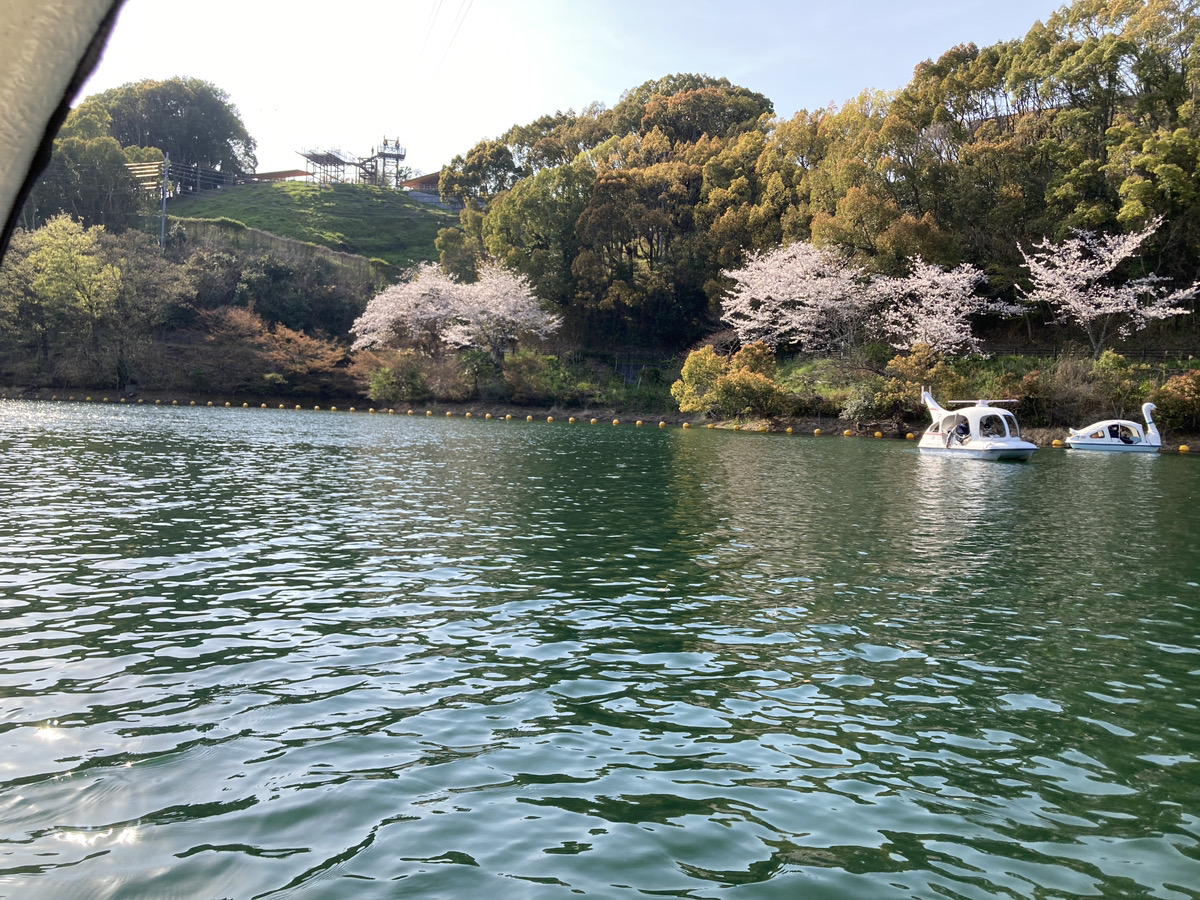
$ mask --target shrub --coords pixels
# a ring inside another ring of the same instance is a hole
[[[1188,433],[1200,433],[1200,370],[1192,370],[1182,374],[1171,376],[1155,394],[1153,400],[1157,406],[1155,417],[1163,426]]]
[[[744,369],[761,375],[771,380],[775,379],[777,367],[777,362],[774,352],[762,340],[745,346],[735,353],[729,363],[729,371],[735,371]]]
[[[860,423],[890,417],[891,409],[881,409],[875,398],[883,394],[886,383],[881,376],[869,376],[861,382],[853,386],[840,411],[841,417]]]
[[[1131,364],[1121,355],[1111,350],[1106,350],[1092,365],[1091,378],[1101,393],[1108,401],[1108,414],[1118,417],[1127,417],[1143,403],[1148,393],[1144,385],[1150,369],[1146,364]]]
[[[712,396],[716,408],[727,416],[770,416],[778,414],[782,410],[784,394],[777,384],[765,375],[743,368],[719,377],[714,385]]]
[[[412,403],[424,400],[432,395],[418,356],[411,351],[400,351],[390,366],[384,366],[374,371],[370,376],[367,395],[371,400],[383,404]]]
[[[869,403],[866,397],[857,397],[852,393],[851,402],[856,415],[847,417],[860,421],[870,418],[914,418],[923,415],[924,405],[920,390],[926,386],[939,402],[967,397],[967,381],[951,367],[942,354],[927,344],[918,344],[906,355],[896,355],[886,364],[886,371],[891,375],[874,394]]]
[[[511,354],[506,361],[503,375],[511,400],[516,403],[537,404],[552,402],[558,404],[566,403],[578,399],[571,374],[556,356],[538,354],[534,351],[522,350]]]
[[[689,354],[682,368],[680,379],[671,385],[670,392],[682,412],[709,413],[715,409],[716,403],[713,391],[719,378],[727,372],[728,364],[712,347],[706,346]]]

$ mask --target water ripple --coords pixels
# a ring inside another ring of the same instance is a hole
[[[712,898],[732,889],[758,896],[1200,896],[1200,756],[1195,698],[1198,594],[1196,468],[1184,459],[1086,461],[1048,451],[1026,466],[948,465],[898,444],[771,436],[229,409],[132,408],[10,403],[0,405],[0,482],[10,500],[0,537],[0,893],[24,897],[310,897],[651,895]],[[1140,508],[1136,521],[1101,518],[1086,533],[1062,526],[1061,497],[1096,496],[1098,508]]]

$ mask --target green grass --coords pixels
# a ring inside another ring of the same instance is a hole
[[[318,244],[339,251],[382,260],[405,269],[418,262],[436,260],[439,256],[434,243],[438,230],[459,224],[457,214],[410,199],[404,192],[363,185],[320,185],[297,182],[243,185],[169,201],[167,214],[182,218],[231,219],[253,228],[296,240]]]

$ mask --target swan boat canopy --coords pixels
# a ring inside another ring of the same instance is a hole
[[[1029,460],[1037,446],[1021,438],[1019,426],[1012,412],[991,404],[1014,401],[948,401],[960,408],[951,410],[945,409],[937,403],[927,389],[922,389],[922,398],[932,418],[932,423],[923,434],[918,444],[920,452],[986,460]]]
[[[1070,435],[1065,442],[1071,449],[1116,452],[1155,453],[1161,448],[1161,435],[1152,418],[1152,412],[1157,407],[1152,403],[1145,403],[1142,407],[1146,427],[1130,420],[1118,419],[1103,420],[1079,429],[1070,429]]]

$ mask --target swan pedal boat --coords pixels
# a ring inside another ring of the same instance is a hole
[[[1065,442],[1070,449],[1112,452],[1141,453],[1154,453],[1160,450],[1162,441],[1158,428],[1151,415],[1156,406],[1152,403],[1143,403],[1142,410],[1146,427],[1130,420],[1120,419],[1103,420],[1079,429],[1069,429],[1070,435]]]
[[[947,401],[961,408],[949,410],[937,403],[927,389],[922,389],[922,398],[931,416],[932,423],[923,434],[918,444],[920,452],[974,459],[1028,461],[1038,446],[1021,438],[1019,426],[1013,412],[991,404],[1015,402],[998,400]]]

